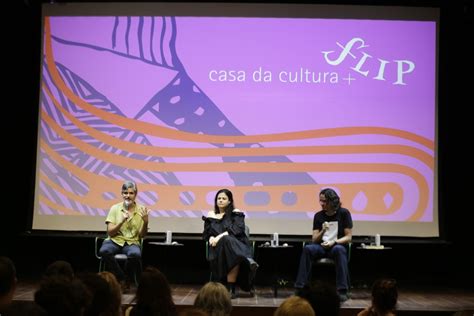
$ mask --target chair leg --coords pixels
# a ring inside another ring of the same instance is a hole
[[[348,297],[350,297],[351,287],[351,281],[350,274],[348,271],[347,280],[348,287],[347,291]]]
[[[138,262],[137,269],[138,270],[134,271],[134,285],[138,287],[140,277],[141,273],[143,270],[142,262],[141,259]]]

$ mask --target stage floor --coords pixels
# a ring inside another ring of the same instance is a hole
[[[398,310],[403,311],[444,312],[469,311],[474,310],[474,290],[465,290],[449,288],[429,288],[409,289],[399,288]],[[273,292],[271,287],[257,287],[255,296],[250,298],[247,292],[240,292],[239,297],[231,301],[234,307],[266,307],[274,308],[280,305],[283,300],[293,294],[293,288],[281,288],[278,292],[278,297],[273,297]],[[172,285],[173,297],[176,305],[191,306],[201,285]],[[341,305],[341,309],[349,309],[355,311],[361,310],[370,304],[370,290],[355,288],[351,290],[351,298]],[[38,285],[37,281],[31,281],[27,282],[20,282],[17,288],[14,300],[21,301],[32,301]],[[123,304],[127,305],[132,303],[134,292],[123,295]]]

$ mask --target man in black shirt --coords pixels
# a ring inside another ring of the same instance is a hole
[[[347,248],[352,239],[352,228],[353,226],[351,214],[347,209],[341,207],[340,199],[337,193],[333,189],[327,188],[321,191],[319,195],[319,200],[322,210],[316,213],[313,220],[313,226],[312,243],[305,245],[301,256],[298,273],[295,284],[297,290],[303,288],[309,281],[313,260],[318,258],[327,257],[331,258],[335,261],[336,267],[336,285],[341,301],[347,300],[348,280],[348,267]]]

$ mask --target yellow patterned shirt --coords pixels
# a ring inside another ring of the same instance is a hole
[[[123,223],[118,232],[114,237],[107,237],[118,245],[122,246],[126,243],[130,245],[133,244],[140,245],[140,231],[144,222],[138,211],[138,210],[146,208],[144,206],[136,203],[134,204],[132,213],[131,217],[124,223]],[[123,208],[123,201],[112,206],[110,210],[106,219],[106,224],[110,222],[115,225],[121,222],[123,218],[123,212],[125,212]]]

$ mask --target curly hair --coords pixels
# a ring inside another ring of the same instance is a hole
[[[320,191],[319,195],[324,195],[324,196],[333,209],[336,210],[340,208],[341,206],[340,198],[336,192],[336,191],[330,188],[325,188]]]

